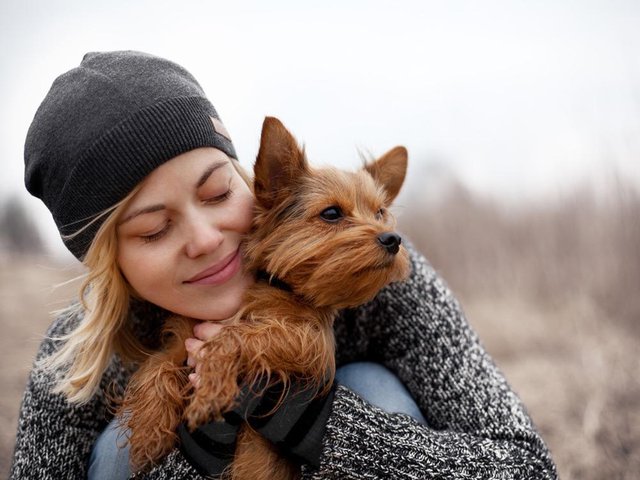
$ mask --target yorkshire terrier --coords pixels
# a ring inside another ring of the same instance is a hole
[[[370,300],[387,284],[405,279],[409,272],[408,254],[394,228],[395,222],[388,208],[399,192],[406,174],[407,152],[404,147],[396,147],[354,173],[331,168],[315,169],[308,164],[304,151],[278,119],[267,116],[263,124],[260,148],[254,167],[255,212],[252,227],[243,242],[244,266],[258,278],[246,291],[242,307],[232,322],[200,349],[199,386],[194,389],[188,379],[190,369],[184,366],[187,355],[183,340],[193,336],[193,320],[171,316],[164,328],[165,345],[161,351],[150,356],[134,374],[119,410],[130,433],[130,460],[135,469],[148,469],[176,445],[176,428],[184,421],[191,430],[211,420],[220,420],[223,414],[233,409],[242,386],[257,386],[263,378],[289,385],[294,381],[321,394],[327,391],[333,381],[335,370],[333,322],[339,310],[360,305]],[[240,430],[233,463],[225,473],[225,479],[291,479],[300,477],[300,467],[284,457],[267,441],[245,423]]]

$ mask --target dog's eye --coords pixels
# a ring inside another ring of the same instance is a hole
[[[375,218],[380,221],[381,220],[383,219],[386,212],[387,211],[383,208],[380,208],[376,213]]]
[[[327,208],[320,213],[320,217],[324,220],[328,222],[336,222],[343,218],[343,214],[339,207],[333,206]]]

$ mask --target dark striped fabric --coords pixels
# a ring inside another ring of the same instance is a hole
[[[337,387],[332,401],[325,404],[328,412],[318,465],[303,464],[303,479],[395,479],[557,479],[556,469],[547,449],[518,398],[482,347],[450,291],[423,257],[410,248],[413,272],[408,280],[385,288],[372,302],[357,309],[345,311],[336,319],[337,365],[362,360],[381,363],[397,375],[410,391],[427,420],[426,427],[405,414],[390,414],[371,405],[343,386]],[[106,392],[112,383],[120,393],[127,383],[130,373],[115,357],[104,376],[100,391],[85,405],[69,405],[61,396],[51,394],[52,375],[36,368],[31,372],[21,408],[11,479],[77,479],[86,477],[88,457],[96,438],[111,418]],[[177,448],[152,470],[134,477],[155,480],[203,478]],[[60,335],[69,331],[79,320],[72,318],[58,318],[49,329],[49,335]],[[38,354],[39,358],[58,348],[56,342],[45,339]],[[291,451],[300,451],[303,459],[306,438]],[[154,315],[143,316],[147,326]]]
[[[191,433],[183,423],[178,427],[178,434],[180,442],[180,450],[191,465],[203,475],[219,475],[232,463],[236,445],[236,439],[239,428],[239,424],[234,425],[225,421],[208,423]]]
[[[181,443],[180,449],[189,462],[202,474],[211,476],[220,475],[232,462],[239,427],[245,422],[279,448],[281,452],[300,464],[305,463],[318,467],[322,448],[322,441],[335,390],[334,386],[327,395],[317,396],[314,390],[300,388],[295,382],[287,391],[284,401],[280,402],[284,392],[282,383],[278,383],[263,391],[260,386],[251,389],[245,388],[239,397],[239,405],[235,410],[224,415],[225,420],[207,423],[191,432],[182,424],[178,432]],[[264,392],[257,396],[252,392]]]
[[[301,463],[307,463],[318,467],[322,450],[322,440],[336,389],[332,388],[328,395],[317,397],[315,391],[309,389],[297,391],[295,383],[283,403],[274,414],[268,415],[273,409],[281,394],[281,387],[277,386],[276,390],[269,391],[265,396],[265,400],[247,419],[250,425],[262,435]]]

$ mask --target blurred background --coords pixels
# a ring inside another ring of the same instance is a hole
[[[640,2],[619,0],[495,1],[433,1],[269,2],[165,1],[109,2],[5,0],[0,5],[0,156],[3,168],[0,183],[0,351],[2,369],[0,403],[0,473],[8,473],[20,400],[34,353],[50,320],[50,312],[67,304],[77,290],[77,281],[52,289],[83,272],[63,246],[47,210],[24,191],[22,149],[29,123],[56,76],[78,65],[86,51],[133,49],[160,55],[182,64],[197,77],[229,129],[243,164],[249,169],[257,151],[263,116],[277,115],[306,146],[311,163],[358,168],[360,151],[378,155],[400,143],[410,151],[409,177],[396,208],[400,226],[447,280],[490,353],[524,401],[553,454],[563,479],[637,479],[640,467]]]

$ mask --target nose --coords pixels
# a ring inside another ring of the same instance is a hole
[[[379,243],[384,247],[387,252],[395,255],[399,251],[399,247],[401,243],[401,237],[397,233],[393,232],[385,232],[380,234],[377,238]]]
[[[193,258],[211,253],[217,249],[224,240],[224,236],[221,230],[211,223],[210,218],[208,222],[200,218],[192,219],[190,227],[187,231],[188,238],[186,244],[186,253],[188,257]]]

